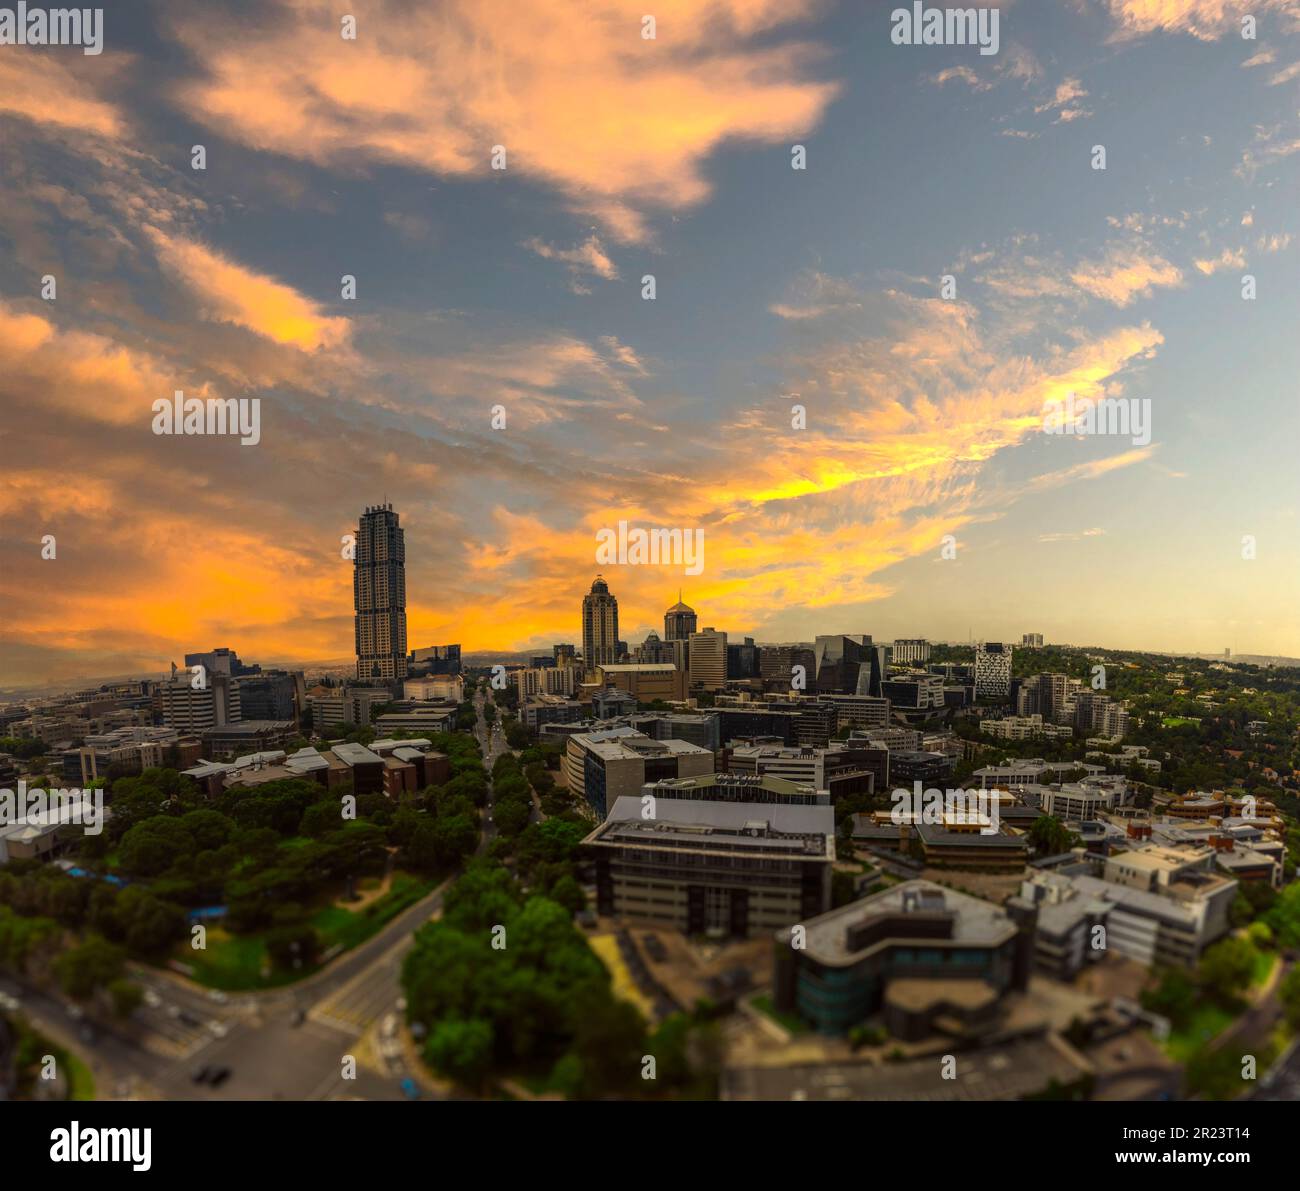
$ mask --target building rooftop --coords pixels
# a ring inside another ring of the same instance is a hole
[[[910,880],[832,911],[806,922],[805,952],[816,960],[834,967],[855,963],[874,948],[914,937],[923,938],[925,947],[995,946],[1013,937],[1018,929],[1002,907],[924,880]],[[877,922],[886,928],[893,919],[897,925],[886,935],[873,937],[863,945],[850,949],[850,934]],[[951,921],[949,932],[941,937],[926,932],[927,925],[941,916]],[[915,937],[908,932],[909,917],[918,924]],[[788,942],[789,930],[777,933],[778,942]]]

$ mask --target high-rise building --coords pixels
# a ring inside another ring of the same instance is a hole
[[[770,645],[758,647],[758,662],[760,676],[766,689],[795,689],[811,692],[815,686],[815,650],[806,644],[789,645]]]
[[[742,643],[729,643],[727,647],[727,679],[746,680],[759,677],[758,652],[752,638],[746,637]]]
[[[443,675],[459,675],[461,671],[461,647],[458,643],[449,645],[432,646],[414,650],[409,657],[409,674]]]
[[[655,631],[651,630],[636,651],[636,662],[650,664],[665,663],[676,664],[676,651],[672,642],[663,641]]]
[[[240,688],[240,681],[218,671],[206,674],[200,683],[191,674],[178,674],[158,685],[163,724],[183,734],[195,734],[239,722],[242,718]]]
[[[236,652],[226,647],[220,647],[210,651],[185,654],[186,668],[201,664],[209,674],[221,673],[235,678],[261,672],[261,665],[247,665],[241,662]]]
[[[930,643],[924,639],[903,639],[894,641],[892,649],[892,661],[899,664],[923,664],[928,663],[931,651]]]
[[[679,589],[679,601],[666,611],[664,619],[665,632],[664,640],[668,641],[689,640],[690,636],[697,631],[698,620],[696,612],[682,601]]]
[[[1043,633],[1027,633],[1022,636],[1022,647],[1033,648],[1039,648],[1043,647],[1044,641]]]
[[[601,666],[618,662],[618,601],[610,592],[607,582],[598,574],[582,603],[582,622],[584,666],[589,671]]]
[[[404,532],[390,503],[366,508],[360,521],[355,545],[354,576],[355,639],[358,680],[403,680],[408,674],[406,613]]]
[[[881,681],[886,671],[885,646],[874,645],[870,634],[816,636],[814,647],[816,674],[816,691],[826,693],[881,695]]]
[[[689,662],[689,681],[691,686],[710,691],[724,690],[726,684],[727,670],[727,634],[718,632],[711,626],[690,635]]]
[[[1010,691],[1012,660],[1012,646],[1002,643],[988,642],[977,644],[975,654],[975,686],[977,698],[1006,698]]]
[[[554,663],[556,667],[573,667],[576,655],[576,645],[571,643],[558,643],[553,645]]]

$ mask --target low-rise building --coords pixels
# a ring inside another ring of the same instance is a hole
[[[748,937],[769,933],[782,925],[821,914],[830,904],[831,875],[835,856],[833,809],[829,806],[763,802],[739,802],[713,798],[663,798],[656,801],[654,819],[646,819],[641,796],[623,796],[614,801],[609,817],[584,840],[584,848],[595,865],[598,911],[604,915],[671,926],[691,935]]]
[[[950,1033],[978,1032],[996,1017],[998,1000],[1010,991],[1026,989],[1033,965],[1034,911],[1014,898],[1006,908],[921,880],[913,880],[778,931],[775,937],[774,998],[777,1009],[798,1015],[823,1034],[838,1035],[880,1012],[892,1034],[909,1039],[925,1036],[946,1016]],[[924,982],[938,995],[930,996],[914,982]],[[795,926],[802,934],[802,946],[795,946]]]

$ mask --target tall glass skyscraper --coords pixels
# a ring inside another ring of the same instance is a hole
[[[355,547],[354,577],[355,636],[358,679],[391,681],[405,678],[408,673],[405,577],[404,572],[404,533],[390,504],[367,508],[360,520]]]

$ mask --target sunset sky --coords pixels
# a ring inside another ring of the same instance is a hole
[[[891,44],[890,3],[799,0],[460,0],[415,4],[187,1],[107,5],[103,50],[0,46],[0,594],[0,686],[161,669],[186,652],[225,645],[261,663],[352,654],[352,568],[339,549],[365,505],[390,500],[406,529],[409,644],[509,649],[580,640],[579,603],[599,568],[619,599],[623,638],[637,642],[683,590],[705,625],[774,642],[833,632],[965,640],[1041,632],[1054,643],[1300,655],[1300,6],[1293,0],[1021,0],[1001,5],[1000,50]],[[192,396],[261,399],[261,440],[154,436],[152,404],[179,389]],[[705,568],[595,566],[596,532],[619,522],[705,530]],[[1150,400],[1152,440],[1043,434],[1042,405],[1067,393]],[[341,12],[356,14],[357,40],[340,37]],[[1240,37],[1244,13],[1258,17],[1258,39]],[[807,170],[791,169],[791,146],[806,146]]]

